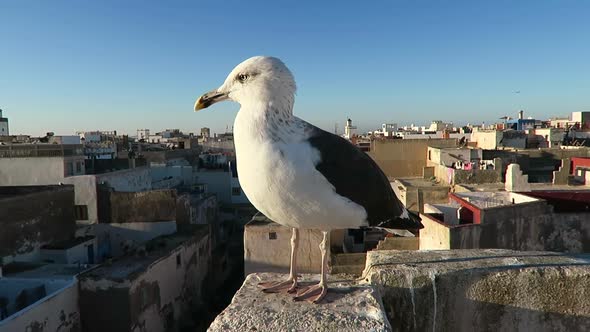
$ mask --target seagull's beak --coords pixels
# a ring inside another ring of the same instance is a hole
[[[216,103],[221,101],[226,100],[229,98],[227,94],[223,92],[219,92],[218,90],[214,90],[204,94],[200,97],[199,97],[194,106],[194,108],[195,112],[208,107]]]

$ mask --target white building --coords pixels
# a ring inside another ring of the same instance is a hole
[[[195,173],[196,177],[196,183],[207,185],[207,191],[216,195],[218,201],[222,204],[230,205],[235,204],[247,204],[249,201],[242,189],[239,182],[236,165],[235,163],[230,162],[228,171],[220,168],[214,169],[209,169],[201,168]]]
[[[80,136],[76,135],[61,135],[59,136],[49,136],[48,139],[48,143],[55,144],[81,144],[81,140]]]
[[[352,121],[351,119],[347,119],[346,125],[344,129],[345,129],[344,137],[347,139],[351,139],[355,134],[357,127],[352,125]]]
[[[64,181],[66,177],[85,174],[85,164],[82,146],[78,145],[42,144],[20,144],[16,145],[10,145],[0,146],[0,186],[21,185],[38,185],[57,184]]]
[[[4,118],[2,114],[2,109],[0,109],[0,136],[9,136],[9,129],[8,122],[8,118]]]
[[[146,140],[149,138],[150,134],[150,130],[148,129],[137,129],[137,140],[142,140],[140,139]]]
[[[564,139],[565,133],[564,129],[558,128],[538,128],[531,130],[531,135],[535,135],[539,142],[539,148],[559,148],[562,144]]]
[[[382,129],[380,133],[378,133],[386,137],[390,137],[394,136],[398,129],[398,127],[397,123],[386,123],[382,124]]]

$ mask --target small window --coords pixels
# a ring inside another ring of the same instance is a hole
[[[235,196],[239,196],[241,194],[241,190],[240,187],[233,187],[232,190],[232,195]]]
[[[75,214],[75,219],[78,220],[88,220],[88,216],[87,205],[75,205],[75,210],[74,208]]]
[[[69,176],[74,175],[74,168],[73,163],[69,162],[68,164],[67,162],[67,171],[66,176]]]
[[[181,266],[181,258],[180,254],[177,254],[176,258],[176,262],[177,268]]]
[[[276,232],[269,232],[269,240],[275,240],[277,239],[277,235]]]
[[[428,153],[428,160],[432,160],[431,157],[431,150],[429,150]]]

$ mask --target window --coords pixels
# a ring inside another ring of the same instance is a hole
[[[269,240],[276,240],[277,238],[277,233],[275,232],[269,232]]]
[[[241,190],[240,187],[232,187],[232,195],[235,196],[239,196],[241,194]]]
[[[74,168],[73,163],[69,162],[67,164],[67,171],[66,176],[69,176],[74,175]]]
[[[431,157],[431,150],[429,150],[428,153],[428,160],[432,160]]]
[[[181,258],[180,254],[177,254],[176,258],[176,262],[177,268],[181,266]]]
[[[88,220],[88,216],[87,205],[75,205],[75,210],[74,208],[75,214],[75,219],[78,220]]]

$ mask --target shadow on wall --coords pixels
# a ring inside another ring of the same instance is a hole
[[[528,264],[518,265],[518,256],[499,256],[450,260],[435,260],[428,262],[402,262],[409,269],[387,276],[382,289],[384,308],[394,331],[590,331],[590,299],[585,295],[590,286],[589,263],[553,264]],[[448,263],[468,264],[473,260],[499,258],[506,260],[513,260],[514,266],[489,266],[464,269],[457,271],[443,271]],[[542,261],[544,256],[555,257],[555,255],[528,255],[529,259]],[[436,263],[436,268],[421,265]]]

